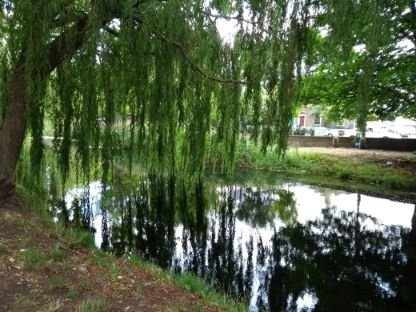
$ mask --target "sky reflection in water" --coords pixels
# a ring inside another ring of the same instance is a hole
[[[409,296],[410,289],[415,285],[414,257],[415,231],[411,231],[415,205],[370,196],[295,183],[282,183],[275,186],[259,187],[231,184],[221,185],[210,182],[195,185],[155,178],[141,184],[136,190],[123,191],[121,196],[112,190],[103,193],[100,182],[92,183],[84,203],[88,203],[91,219],[89,224],[94,226],[96,245],[119,254],[126,252],[138,252],[149,260],[177,272],[189,271],[197,274],[235,297],[245,297],[250,301],[250,311],[265,309],[275,311],[299,311],[303,308],[307,310],[326,311],[333,309],[340,311],[360,311],[410,309],[414,308],[414,301]],[[71,206],[74,198],[87,194],[79,189],[72,189],[66,196],[67,207]]]

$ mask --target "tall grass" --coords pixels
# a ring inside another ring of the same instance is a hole
[[[96,298],[98,299],[89,299],[82,303],[80,307],[78,308],[77,312],[103,312],[110,311],[110,305],[106,300],[101,298]]]

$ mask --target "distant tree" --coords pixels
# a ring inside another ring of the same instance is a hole
[[[346,11],[343,13],[334,8],[326,10],[332,15],[323,14],[322,23],[328,33],[317,34],[316,56],[310,64],[311,70],[304,81],[305,88],[302,93],[301,102],[322,105],[330,118],[335,120],[344,118],[355,119],[364,133],[366,122],[369,118],[390,119],[400,116],[416,118],[415,104],[416,94],[413,86],[416,70],[415,60],[416,52],[416,4],[412,1],[373,1],[363,2],[363,6],[353,6],[351,1],[345,1]],[[332,22],[334,18],[349,20],[348,30],[342,30],[337,27],[338,22]],[[336,40],[339,36],[344,40]]]
[[[416,78],[416,66],[415,57],[411,55],[399,55],[394,57],[384,56],[377,60],[372,80],[370,102],[365,112],[360,112],[360,103],[358,99],[361,75],[360,70],[363,56],[355,52],[344,64],[322,64],[304,80],[304,86],[302,93],[301,102],[321,106],[329,119],[334,120],[346,119],[357,120],[360,114],[365,113],[366,119],[373,118],[385,120],[390,120],[400,116],[411,118],[416,118],[415,100],[416,94],[412,81]]]

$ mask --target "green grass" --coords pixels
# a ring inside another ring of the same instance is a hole
[[[184,289],[189,292],[199,295],[206,302],[226,311],[237,312],[244,311],[248,311],[248,307],[245,303],[237,302],[225,294],[218,291],[211,287],[207,283],[197,276],[189,273],[179,274],[173,274],[149,262],[144,261],[140,256],[134,255],[132,256],[126,256],[130,263],[137,266],[145,268],[155,274],[157,278],[154,283],[158,283],[158,279],[162,281],[170,282],[179,287]],[[172,307],[173,311],[183,311],[181,310],[177,310],[176,307]],[[199,307],[195,306],[195,311],[199,311]],[[140,295],[142,290],[140,288],[137,293]]]
[[[50,258],[55,261],[60,262],[64,260],[65,254],[63,250],[61,248],[60,244],[56,244],[51,251],[49,255]]]
[[[68,279],[63,276],[57,275],[55,276],[53,276],[49,282],[49,287],[51,290],[58,289],[66,288],[69,282]]]
[[[202,279],[190,273],[181,274],[173,275],[172,281],[176,285],[185,289],[190,292],[198,294],[208,302],[213,303],[226,310],[227,311],[247,311],[247,305],[243,303],[236,302],[232,300],[227,296],[216,291],[211,287],[206,284]]]
[[[7,253],[7,249],[6,246],[0,243],[0,256],[1,256]]]
[[[79,295],[78,291],[74,289],[71,289],[69,290],[67,295],[68,299],[73,300],[77,299]]]
[[[89,280],[85,279],[84,279],[80,281],[78,287],[82,290],[87,290],[91,289],[91,284]]]
[[[135,296],[137,301],[139,302],[143,300],[144,296],[144,292],[143,287],[139,287],[136,289]]]
[[[46,259],[43,254],[39,251],[35,249],[27,249],[23,251],[24,261],[24,265],[25,269],[31,270],[33,269],[34,270],[43,268],[47,266],[47,262]]]
[[[26,309],[34,305],[34,303],[27,295],[21,294],[16,294],[15,298],[16,306],[20,309]]]
[[[95,258],[96,264],[100,266],[108,271],[112,280],[116,280],[118,275],[119,275],[119,268],[117,267],[117,263],[114,261],[113,256],[111,256],[103,252],[100,251],[96,253],[96,257]]]
[[[83,248],[90,250],[95,250],[96,248],[93,234],[90,232],[83,229],[78,228],[74,227],[66,227],[63,223],[59,222],[56,225],[56,230],[60,236],[61,236],[70,244],[76,247]]]
[[[110,305],[105,299],[99,298],[95,299],[89,299],[83,303],[81,305],[78,310],[78,312],[103,312],[110,311]]]
[[[75,244],[78,246],[83,247],[87,249],[94,249],[96,248],[94,238],[92,234],[92,233],[85,231],[75,230],[76,234],[77,240],[75,240]]]
[[[336,178],[343,181],[349,181],[375,185],[394,190],[407,191],[412,191],[416,190],[416,179],[408,172],[400,169],[382,166],[373,163],[357,162],[346,157],[342,158],[313,153],[303,153],[291,150],[288,151],[284,158],[279,158],[276,152],[269,151],[264,154],[259,148],[251,144],[239,144],[237,152],[237,168],[244,168],[258,169],[272,171],[279,171],[291,174],[315,177],[318,181],[322,177],[329,177]]]

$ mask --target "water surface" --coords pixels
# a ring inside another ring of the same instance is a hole
[[[249,303],[251,311],[265,310],[278,311],[416,311],[413,291],[416,287],[416,231],[415,204],[407,203],[355,193],[307,185],[302,183],[278,181],[270,184],[252,185],[244,183],[215,180],[190,182],[156,177],[150,177],[127,186],[104,187],[97,181],[85,189],[76,188],[69,191],[65,199],[68,207],[73,206],[72,215],[95,228],[95,240],[98,246],[117,254],[140,253],[143,257],[175,272],[193,272],[227,293]]]

